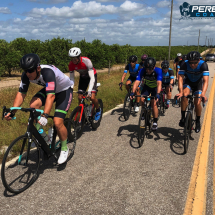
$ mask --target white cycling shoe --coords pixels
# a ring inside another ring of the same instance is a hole
[[[139,107],[137,105],[135,108],[135,112],[138,113],[139,111]]]
[[[67,161],[68,153],[69,153],[69,149],[67,146],[67,151],[61,151],[58,161],[58,164],[62,164]]]

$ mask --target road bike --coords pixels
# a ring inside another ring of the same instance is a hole
[[[140,148],[144,142],[145,136],[151,132],[151,128],[153,121],[152,109],[151,104],[151,99],[152,99],[156,98],[152,96],[142,96],[144,95],[138,96],[137,95],[134,97],[144,97],[144,103],[141,109],[141,112],[139,117],[138,130],[138,142]]]
[[[193,95],[189,95],[185,98],[188,98],[188,106],[186,112],[185,122],[184,129],[184,154],[186,154],[188,150],[189,142],[189,141],[191,137],[192,132],[194,128],[194,125],[196,122],[194,114],[195,110],[194,101],[194,97],[196,97],[192,94]],[[203,99],[202,101],[203,107],[205,106],[204,101]]]
[[[134,111],[135,106],[134,108],[135,103],[135,99],[130,99],[130,95],[132,91],[132,86],[133,86],[132,84],[128,84],[129,88],[129,90],[125,97],[124,101],[123,110],[123,115],[126,122],[129,118],[131,114],[133,108]],[[121,86],[120,89],[122,90]]]
[[[99,106],[101,110],[101,115],[99,120],[97,121],[95,121],[96,108],[94,104],[91,101],[89,104],[89,98],[87,97],[88,93],[86,92],[84,92],[80,104],[73,110],[69,118],[73,124],[76,129],[76,138],[78,139],[82,135],[85,124],[89,125],[94,130],[96,130],[100,125],[101,119],[102,121],[103,107],[103,103],[101,99],[98,99]],[[100,85],[100,83],[97,83],[97,91],[98,93],[98,88]]]
[[[162,88],[160,94],[160,98],[161,98],[159,102],[158,108],[159,112],[159,115],[164,115],[164,114],[166,110],[167,104],[167,100],[165,99],[166,95],[166,86],[162,86]],[[170,91],[171,93],[171,89],[170,87]]]
[[[4,105],[3,109],[2,120],[6,114],[14,110],[20,110],[24,112],[30,112],[28,121],[27,130],[25,134],[18,137],[10,144],[5,153],[3,159],[1,169],[1,178],[4,186],[9,192],[17,194],[22,192],[32,185],[36,180],[38,176],[38,171],[40,166],[41,156],[41,151],[45,152],[44,153],[44,158],[48,159],[53,156],[57,162],[58,158],[57,153],[61,148],[61,144],[55,126],[53,126],[52,141],[50,145],[47,144],[34,125],[34,123],[43,112],[42,110],[32,108],[12,107],[7,109]],[[71,151],[71,157],[74,153],[76,142],[76,133],[74,128],[70,119],[66,118],[64,121],[64,125],[66,126],[68,133],[68,138],[67,140],[68,146]],[[53,120],[54,116],[49,116],[49,118]],[[15,117],[11,118],[15,120]]]

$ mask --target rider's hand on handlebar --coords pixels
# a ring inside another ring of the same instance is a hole
[[[119,85],[120,88],[122,88],[122,84],[124,83],[120,82]]]
[[[181,98],[183,95],[183,93],[179,93],[174,96],[178,98],[177,99]]]
[[[131,92],[133,93],[130,93],[130,98],[132,101],[133,97],[134,99],[135,93]]]

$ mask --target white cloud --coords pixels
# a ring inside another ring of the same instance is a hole
[[[0,7],[0,13],[7,14],[11,14],[11,12],[9,8],[7,7]]]
[[[161,1],[156,4],[156,6],[160,8],[169,7],[171,4],[171,2],[166,0],[162,1]]]

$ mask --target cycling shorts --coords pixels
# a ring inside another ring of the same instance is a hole
[[[127,80],[127,81],[131,81],[131,83],[135,82],[136,80],[136,75],[135,77],[130,75],[128,79]]]
[[[141,92],[141,95],[148,96],[151,94],[151,96],[156,96],[157,92],[157,87],[155,88],[151,88],[146,85],[144,85]]]
[[[86,92],[87,89],[90,82],[90,78],[84,78],[80,76],[78,89],[78,93],[82,94]],[[92,93],[96,93],[97,91],[97,74],[95,74],[94,77],[95,77],[95,81],[94,85],[92,89]]]
[[[72,101],[73,95],[73,90],[72,88],[68,88],[67,90],[59,92],[60,93],[55,93],[55,98],[54,102],[56,102],[55,107],[55,112],[54,117],[58,117],[64,119],[70,107]],[[46,101],[47,96],[46,93],[46,88],[43,88],[33,96],[39,98],[42,102],[42,106],[44,106]]]
[[[184,81],[183,86],[184,90],[186,87],[189,88],[193,93],[194,91],[194,95],[200,94],[202,93],[203,85],[203,81],[202,77],[198,82],[192,82],[188,80],[190,79],[186,78]]]

